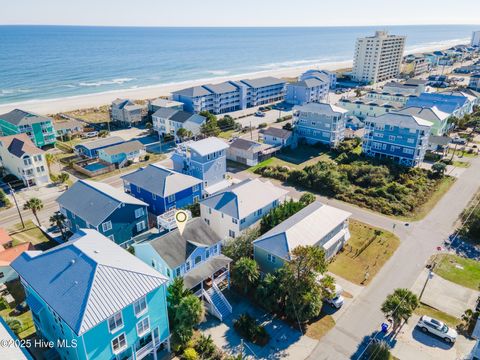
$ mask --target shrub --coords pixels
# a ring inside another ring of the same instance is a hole
[[[144,161],[149,161],[150,159],[150,154],[149,156],[148,154],[144,156]]]
[[[258,126],[259,129],[265,128],[269,125],[266,123],[260,123]]]
[[[269,340],[269,335],[263,326],[257,324],[255,319],[251,317],[248,313],[244,313],[239,316],[238,319],[234,320],[234,329],[238,332],[240,336],[245,338],[245,339],[258,345],[263,346],[267,344]]]
[[[8,304],[6,302],[3,298],[0,298],[0,311],[4,310],[9,308]]]
[[[196,360],[199,358],[197,353],[195,349],[193,348],[186,348],[183,353],[183,358],[186,360]]]
[[[6,319],[6,322],[9,327],[14,333],[18,335],[22,328],[22,323],[20,320],[16,319],[15,319],[10,318]]]

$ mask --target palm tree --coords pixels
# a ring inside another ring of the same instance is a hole
[[[51,216],[49,220],[52,226],[56,226],[60,229],[61,235],[63,240],[65,240],[65,222],[66,218],[61,212],[57,211]]]
[[[189,130],[184,128],[180,128],[177,132],[177,137],[182,141],[189,138],[193,136],[193,133]]]
[[[69,177],[69,174],[65,172],[63,172],[58,175],[58,181],[62,184],[63,184],[68,181]]]
[[[31,198],[25,203],[23,209],[26,210],[31,210],[37,221],[37,223],[40,227],[40,222],[38,216],[38,211],[39,211],[43,208],[43,204],[41,200],[37,198]]]
[[[235,285],[242,289],[243,288],[245,295],[248,291],[249,287],[256,283],[259,278],[259,271],[258,266],[255,260],[249,258],[243,257],[235,264],[232,270],[232,279]]]
[[[419,302],[417,297],[414,293],[407,289],[401,288],[397,288],[393,293],[388,295],[385,301],[382,305],[381,310],[386,316],[392,318],[393,322],[393,328],[394,332],[398,329],[401,324],[402,320],[407,321],[411,316],[414,310],[418,306]]]

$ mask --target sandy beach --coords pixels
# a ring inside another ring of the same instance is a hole
[[[16,108],[19,108],[41,114],[55,114],[55,113],[87,108],[96,107],[111,103],[115,98],[146,99],[155,98],[161,96],[169,96],[171,92],[188,87],[200,85],[207,83],[217,83],[229,80],[236,80],[248,78],[255,78],[267,76],[271,76],[285,78],[297,77],[304,71],[314,68],[323,69],[332,71],[353,67],[353,60],[330,63],[322,63],[315,66],[311,66],[296,67],[273,70],[230,76],[216,77],[182,82],[129,89],[116,90],[112,91],[45,100],[34,100],[8,104],[0,105],[0,114],[8,112]],[[419,48],[417,48],[413,51],[406,51],[405,54],[411,53],[428,52],[445,49],[459,43],[457,39],[456,41],[446,42],[441,45]]]

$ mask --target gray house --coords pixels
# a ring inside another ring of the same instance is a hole
[[[138,105],[132,101],[128,99],[117,99],[112,102],[111,107],[111,120],[123,126],[130,127],[142,123],[144,106]]]
[[[253,141],[240,138],[236,138],[230,145],[227,151],[227,159],[236,162],[246,165],[251,166],[257,165],[261,160],[262,156],[262,152],[271,146],[266,145]]]
[[[260,130],[260,134],[262,135],[264,143],[270,145],[277,147],[278,146],[282,147],[286,147],[293,146],[294,144],[292,131],[274,127],[270,127],[265,129]]]
[[[265,273],[274,271],[279,268],[286,262],[291,261],[291,254],[294,249],[299,246],[317,246],[323,248],[328,259],[334,256],[344,245],[350,237],[349,226],[349,221],[350,213],[315,201],[297,213],[275,227],[253,242],[254,246],[254,257],[260,267],[261,271]]]

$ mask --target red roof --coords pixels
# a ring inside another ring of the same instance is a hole
[[[2,228],[0,228],[0,245],[4,245],[7,244],[12,241],[12,239],[6,230]]]
[[[29,242],[25,243],[23,243],[18,245],[11,248],[6,249],[1,252],[0,253],[0,266],[8,266],[21,254],[25,251],[31,250],[33,249],[33,245]]]

